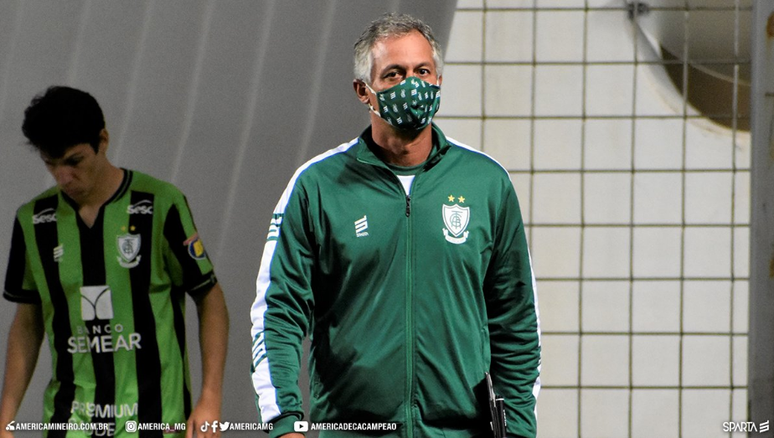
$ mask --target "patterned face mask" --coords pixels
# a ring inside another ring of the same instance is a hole
[[[377,111],[369,104],[372,111],[393,126],[402,130],[415,131],[421,130],[429,124],[438,109],[440,101],[440,87],[424,81],[416,77],[411,76],[394,86],[385,90],[376,92],[366,83],[366,87],[377,97],[379,104],[379,111]]]

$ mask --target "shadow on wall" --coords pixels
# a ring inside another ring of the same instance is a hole
[[[692,9],[688,12],[681,8],[671,8],[668,0],[650,0],[638,4],[636,20],[640,30],[655,51],[655,60],[662,60],[666,71],[678,94],[685,95],[690,106],[716,123],[731,129],[750,131],[750,47],[751,1],[742,1],[739,10],[735,9],[733,1],[728,8],[718,8],[717,3],[709,0],[696,0],[691,2]]]

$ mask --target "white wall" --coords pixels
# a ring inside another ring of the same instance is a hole
[[[459,0],[447,53],[442,102],[437,122],[451,136],[491,154],[509,169],[522,205],[537,276],[543,334],[543,390],[539,399],[539,434],[542,438],[593,437],[725,437],[723,421],[746,421],[750,135],[717,126],[683,103],[682,93],[671,85],[654,55],[627,16],[623,0]],[[682,0],[660,13],[686,15]]]

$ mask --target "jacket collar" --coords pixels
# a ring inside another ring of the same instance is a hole
[[[372,138],[372,129],[369,125],[358,138],[357,155],[357,160],[363,163],[385,168],[389,168],[374,152],[374,148],[380,147],[375,144]],[[443,157],[451,146],[442,131],[438,128],[436,124],[432,122],[432,136],[433,146],[431,154],[425,164],[425,170],[428,170],[437,164]]]

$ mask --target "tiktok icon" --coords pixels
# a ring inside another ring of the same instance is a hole
[[[220,431],[225,431],[229,429],[230,422],[224,422],[220,423],[216,420],[211,423],[206,421],[200,427],[201,432],[206,432],[211,425],[213,432],[217,432],[220,427]]]

